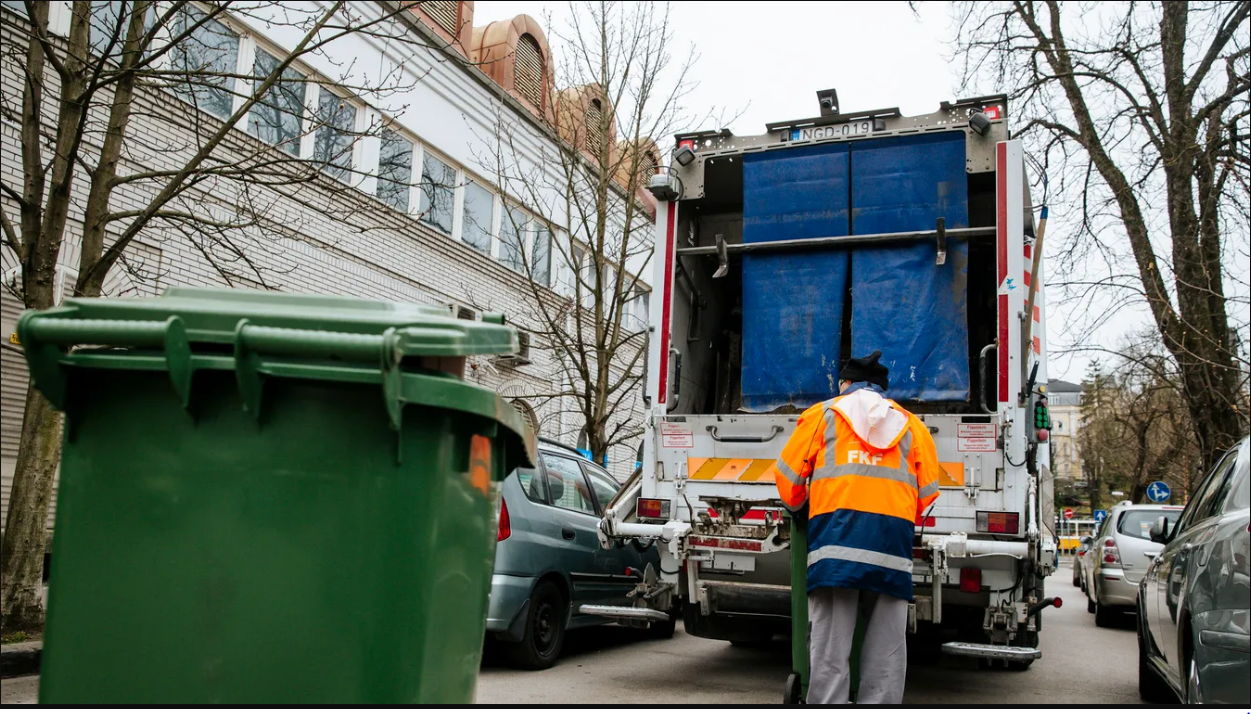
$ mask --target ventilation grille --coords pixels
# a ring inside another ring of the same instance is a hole
[[[464,320],[477,320],[477,314],[473,309],[462,306],[456,309],[456,318]]]
[[[602,150],[605,132],[602,127],[603,117],[602,105],[599,100],[593,100],[590,104],[586,113],[586,149],[597,158]]]
[[[459,4],[458,0],[428,0],[420,5],[421,9],[443,29],[454,37],[457,33]]]
[[[524,331],[518,331],[519,347],[517,354],[518,358],[528,363],[530,359],[531,333]]]
[[[514,87],[521,96],[537,108],[542,108],[543,67],[541,51],[536,40],[530,35],[526,34],[521,37],[517,45]]]
[[[522,330],[517,330],[518,342],[518,348],[516,352],[508,354],[500,355],[494,359],[495,364],[505,365],[514,367],[531,364],[531,348],[532,336],[529,332]]]

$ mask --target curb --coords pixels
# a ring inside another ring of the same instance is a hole
[[[27,642],[0,646],[0,678],[11,678],[31,675],[39,673],[43,645],[42,641]]]

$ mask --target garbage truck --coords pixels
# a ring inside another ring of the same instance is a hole
[[[1040,264],[1033,252],[1042,237],[1046,207],[1034,205],[1024,148],[1009,132],[1006,95],[942,102],[935,113],[906,117],[896,108],[842,113],[835,90],[818,91],[819,116],[769,124],[761,135],[737,136],[727,129],[677,135],[669,166],[657,172],[648,187],[658,200],[645,400],[646,416],[642,463],[607,509],[598,529],[601,544],[659,544],[662,566],[635,589],[633,607],[585,609],[635,625],[663,619],[677,607],[689,634],[747,644],[790,631],[790,517],[781,507],[771,468],[805,408],[838,395],[838,370],[849,357],[879,350],[890,371],[888,397],[915,414],[930,428],[941,464],[940,497],[915,522],[909,630],[943,628],[945,652],[1024,669],[1037,658],[1043,610],[1059,600],[1045,597],[1043,580],[1055,568],[1054,504],[1048,445],[1046,311]]]

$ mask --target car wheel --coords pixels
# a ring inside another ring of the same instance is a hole
[[[1138,689],[1141,698],[1151,703],[1172,703],[1173,698],[1172,693],[1162,679],[1151,666],[1147,653],[1146,640],[1143,633],[1143,627],[1140,621],[1138,636]]]
[[[671,639],[675,633],[679,610],[676,607],[669,611],[669,619],[663,622],[657,621],[650,622],[648,634],[655,639]]]
[[[1110,607],[1100,605],[1096,599],[1095,606],[1095,623],[1097,627],[1106,628],[1113,627],[1116,623],[1117,616],[1119,613]]]
[[[1081,588],[1081,579],[1078,571],[1075,567],[1072,578],[1072,583],[1073,587]]]
[[[510,663],[519,668],[535,670],[550,668],[556,661],[562,648],[567,618],[567,607],[563,594],[555,584],[549,581],[542,581],[535,588],[531,596],[531,603],[522,640],[507,645],[507,655]]]
[[[1093,594],[1088,586],[1086,591],[1087,601],[1087,612],[1091,614],[1096,613],[1097,608],[1097,604],[1093,598]]]

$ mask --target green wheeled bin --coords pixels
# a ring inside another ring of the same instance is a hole
[[[783,704],[794,705],[806,703],[810,679],[809,640],[810,633],[807,600],[807,524],[791,516],[790,523],[791,583],[792,669],[785,686]],[[862,614],[857,619],[850,657],[850,698],[852,702],[856,701],[859,683],[859,659],[865,632],[865,620]]]
[[[533,464],[535,440],[516,410],[492,391],[462,381],[465,355],[515,352],[518,337],[497,315],[481,321],[457,320],[432,307],[344,298],[227,290],[175,289],[151,299],[69,299],[59,308],[23,314],[17,329],[36,385],[66,417],[55,530],[55,555],[41,671],[41,704],[117,703],[413,703],[472,702],[480,660],[496,535],[498,483],[516,466]]]

